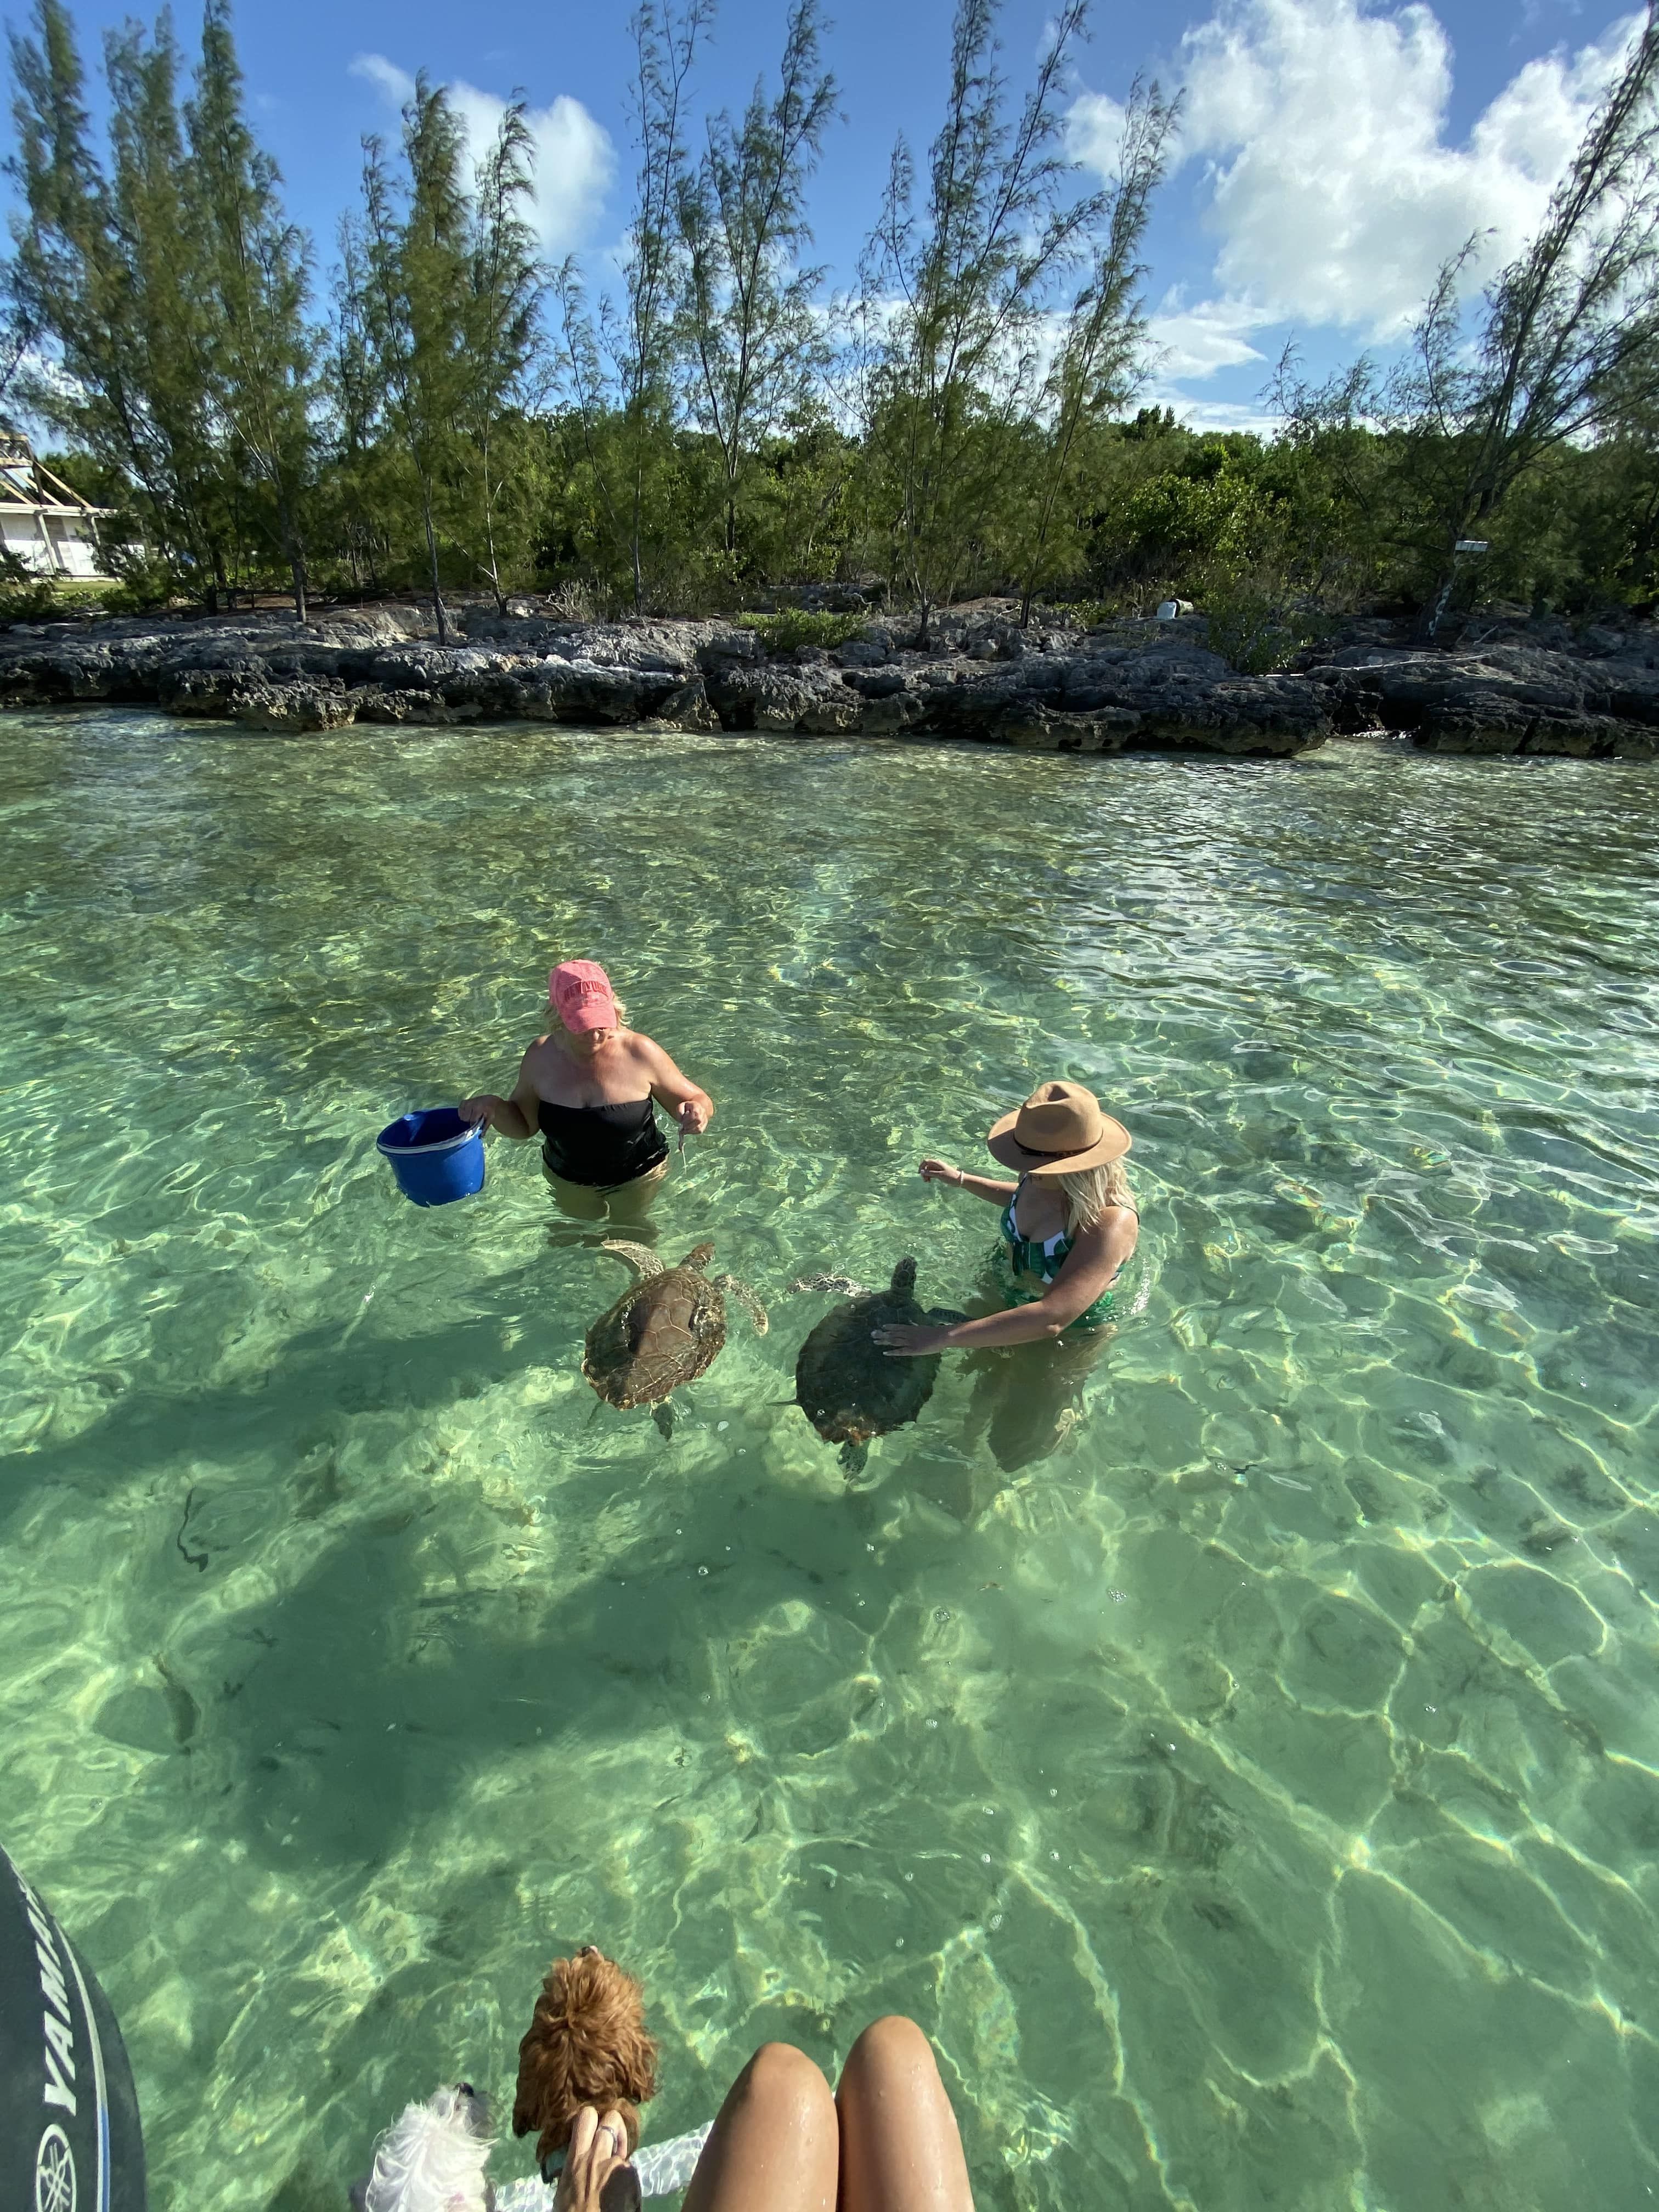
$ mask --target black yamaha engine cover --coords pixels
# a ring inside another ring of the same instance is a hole
[[[75,1954],[40,1899],[0,1852],[0,2212],[145,2212],[146,2188],[139,2115],[131,2070],[116,2021],[99,1985]]]

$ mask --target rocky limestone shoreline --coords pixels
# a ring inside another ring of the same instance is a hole
[[[1335,736],[1392,730],[1424,750],[1650,759],[1659,751],[1659,636],[1650,626],[1570,633],[1564,625],[1498,624],[1446,650],[1413,651],[1389,623],[1356,624],[1282,674],[1242,676],[1209,649],[1202,619],[1115,623],[1093,630],[1018,627],[999,606],[951,611],[932,650],[919,652],[900,621],[873,618],[844,645],[771,657],[757,632],[720,619],[574,623],[523,601],[505,615],[474,607],[460,611],[459,641],[440,648],[426,611],[393,605],[342,610],[302,626],[281,615],[88,620],[15,626],[0,633],[0,706],[131,704],[291,734],[335,731],[356,723],[425,726],[506,720],[629,729],[978,741],[1047,752],[1182,751],[1261,757],[1298,756]]]

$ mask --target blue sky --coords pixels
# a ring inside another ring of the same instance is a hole
[[[1316,370],[1398,338],[1443,257],[1479,230],[1492,261],[1519,246],[1636,19],[1590,0],[1450,0],[1399,8],[1353,0],[1231,0],[1158,10],[1097,0],[1094,32],[1071,90],[1073,146],[1082,158],[1109,167],[1117,106],[1138,72],[1187,88],[1187,128],[1151,233],[1147,301],[1161,355],[1147,392],[1200,424],[1258,422],[1267,371],[1291,335]],[[480,129],[515,88],[530,99],[543,151],[540,220],[550,250],[579,250],[602,270],[627,219],[632,158],[626,116],[629,0],[498,0],[472,9],[433,0],[244,0],[235,22],[254,122],[283,167],[291,212],[314,233],[321,268],[332,262],[338,215],[356,196],[363,132],[394,130],[399,82],[422,67],[448,85]],[[921,150],[937,127],[948,50],[950,0],[829,0],[828,52],[846,118],[832,129],[811,197],[817,257],[848,283],[900,130]],[[705,106],[738,106],[780,48],[786,0],[723,0],[697,78]],[[1006,0],[1002,17],[1006,65],[1017,85],[1026,80],[1048,10],[1033,0]],[[90,60],[105,26],[135,10],[102,0],[71,9]],[[176,21],[188,46],[200,15],[183,0]]]

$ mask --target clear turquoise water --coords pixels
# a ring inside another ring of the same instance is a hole
[[[502,2091],[547,1957],[593,1938],[643,1974],[665,2061],[653,2135],[703,2119],[756,2042],[785,2036],[831,2065],[870,2016],[902,2008],[936,2037],[985,2209],[1637,2207],[1659,2189],[1659,1659],[1654,1438],[1659,1394],[1659,780],[1639,768],[1439,763],[1346,748],[1291,767],[1016,759],[986,752],[489,730],[292,741],[103,714],[5,722],[0,1284],[0,1836],[78,1936],[122,2014],[141,2087],[160,2207],[331,2209],[396,2108],[459,2071]],[[971,1158],[991,1116],[1054,1073],[1092,1083],[1134,1128],[1146,1256],[1139,1295],[1047,1453],[1008,1468],[1024,1404],[948,1365],[920,1425],[878,1444],[855,1488],[788,1403],[794,1351],[824,1303],[784,1285],[826,1266],[872,1279],[913,1250],[929,1300],[970,1291],[994,1220],[913,1177],[922,1148]],[[482,1198],[435,1214],[398,1201],[372,1139],[393,1112],[509,1079],[552,958],[592,953],[721,1109],[659,1206],[665,1248],[708,1236],[774,1310],[764,1340],[741,1320],[665,1445],[644,1414],[593,1418],[580,1340],[623,1279],[590,1246],[557,1241],[532,1153],[496,1145]]]

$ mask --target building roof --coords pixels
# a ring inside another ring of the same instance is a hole
[[[21,510],[54,516],[82,516],[89,520],[114,512],[93,505],[38,460],[28,438],[14,432],[0,432],[0,517]]]

